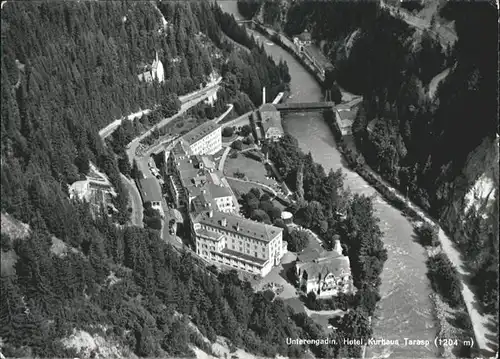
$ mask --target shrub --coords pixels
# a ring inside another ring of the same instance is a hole
[[[305,299],[305,303],[303,304],[307,305],[305,306],[312,310],[319,310],[318,304],[316,300],[316,294],[312,291],[308,293],[306,298]]]
[[[249,136],[248,136],[244,138],[243,143],[247,145],[253,145],[255,141],[254,141],[253,137]]]
[[[238,170],[237,169],[234,173],[234,177],[241,179],[243,179],[245,177],[245,173],[242,172]]]
[[[157,217],[148,217],[145,221],[147,226],[150,228],[157,230],[161,230],[162,228],[162,222],[161,218]]]
[[[424,224],[417,228],[416,232],[419,237],[423,246],[435,246],[439,245],[438,232],[436,228],[427,222],[424,222]]]
[[[240,135],[245,137],[250,135],[252,131],[250,125],[246,125],[242,126],[242,127],[240,131]]]
[[[294,230],[289,234],[287,239],[288,243],[288,250],[292,251],[293,252],[299,252],[303,250],[308,245],[309,241],[309,237],[307,233],[307,232],[299,230]]]
[[[268,300],[268,301],[272,301],[274,299],[275,295],[275,293],[271,290],[267,289],[269,290],[264,291],[263,294],[264,298]]]
[[[243,146],[243,144],[241,140],[237,140],[235,141],[231,144],[231,148],[235,149],[236,150],[242,150]]]
[[[222,136],[227,137],[231,137],[234,133],[234,129],[231,127],[225,127],[222,131]]]
[[[268,215],[264,210],[260,209],[257,209],[252,212],[251,219],[256,221],[263,222],[270,222],[270,219]]]
[[[446,255],[442,253],[440,253],[432,257],[427,260],[428,272],[428,276],[431,282],[433,289],[442,296],[443,299],[453,308],[457,307],[463,303],[463,299],[461,293],[461,283],[458,276],[458,272]]]
[[[271,200],[271,196],[267,193],[263,193],[261,197],[260,196],[260,201],[269,201]]]

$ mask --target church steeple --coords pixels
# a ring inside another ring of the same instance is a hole
[[[160,61],[158,59],[158,53],[159,52],[155,51],[156,55],[156,62]]]

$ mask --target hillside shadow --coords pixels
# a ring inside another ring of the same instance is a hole
[[[486,328],[492,332],[493,333],[498,333],[498,319],[496,318],[494,319],[490,319],[486,325]]]

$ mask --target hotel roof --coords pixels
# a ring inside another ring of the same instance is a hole
[[[278,111],[276,107],[274,105],[270,103],[265,103],[267,104],[263,104],[260,108],[260,112],[274,112]]]
[[[211,238],[217,241],[221,240],[223,236],[223,234],[219,233],[209,230],[203,228],[199,228],[194,231],[199,235],[200,235]]]
[[[209,183],[207,187],[210,194],[212,198],[216,198],[227,197],[232,196],[232,193],[230,189],[222,186],[223,185],[217,185]]]
[[[265,132],[267,133],[269,129],[274,128],[282,134],[284,133],[282,125],[281,120],[280,118],[271,118],[266,121],[263,121],[262,125],[264,129]]]
[[[273,239],[283,231],[283,229],[270,225],[257,222],[230,214],[213,211],[213,215],[211,218],[206,211],[199,215],[195,220],[202,224],[225,231],[248,237],[256,240],[268,242]],[[223,219],[226,219],[227,222],[225,226],[223,224]]]
[[[348,257],[340,254],[335,251],[326,251],[320,252],[316,250],[313,250],[306,253],[299,255],[297,261],[297,266],[299,269],[308,272],[308,280],[316,279],[320,273],[323,278],[330,273],[337,277],[343,273],[350,273],[350,262]]]
[[[183,136],[183,139],[190,145],[194,144],[207,135],[211,133],[220,126],[215,122],[215,121],[211,120],[200,125],[189,132]]]

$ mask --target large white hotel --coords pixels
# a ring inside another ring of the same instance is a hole
[[[187,146],[191,154],[196,155],[213,155],[222,149],[222,139],[221,126],[211,119],[197,127],[183,136],[182,140]]]
[[[262,276],[267,275],[274,265],[278,265],[287,250],[287,243],[283,241],[283,229],[246,219],[239,215],[239,206],[236,198],[228,183],[221,172],[217,170],[211,156],[222,148],[221,128],[211,120],[187,134],[167,154],[167,170],[169,177],[168,182],[176,207],[182,210],[189,216],[192,237],[198,255],[210,262],[227,266]]]

